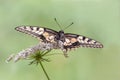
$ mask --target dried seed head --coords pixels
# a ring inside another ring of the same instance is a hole
[[[56,44],[48,43],[40,42],[42,43],[38,43],[40,44],[34,46],[21,51],[16,55],[11,55],[7,58],[6,62],[8,62],[12,60],[13,58],[14,62],[18,62],[17,61],[22,59],[26,59],[31,58],[29,56],[37,54],[35,53],[39,51],[40,51],[45,54],[47,52],[51,51],[52,49],[56,49],[57,48]],[[43,53],[42,56],[43,58]]]

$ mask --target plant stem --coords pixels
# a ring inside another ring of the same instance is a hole
[[[43,70],[45,75],[46,75],[47,79],[50,80],[49,76],[48,75],[41,61],[40,60],[40,64]]]

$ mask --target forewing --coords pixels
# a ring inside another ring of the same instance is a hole
[[[40,27],[34,26],[19,26],[15,28],[16,31],[17,29],[17,31],[25,33],[37,38],[38,39],[44,41],[42,42],[47,42],[45,41],[50,42],[54,42],[54,39],[57,34],[57,31],[52,30],[52,29]]]
[[[75,48],[79,47],[83,47],[96,48],[103,48],[103,45],[99,42],[90,38],[83,36],[69,33],[66,33],[65,36],[64,48],[67,49]]]

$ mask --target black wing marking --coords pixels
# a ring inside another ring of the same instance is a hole
[[[44,41],[42,42],[47,42],[45,41],[50,42],[54,42],[54,38],[57,34],[58,32],[48,28],[39,27],[35,26],[19,26],[15,28],[16,31],[17,29],[17,31],[25,33],[37,38],[38,39]]]
[[[95,48],[103,48],[103,45],[99,42],[90,38],[83,36],[75,34],[67,33],[66,32],[65,37],[64,48],[67,50],[68,49],[80,47],[84,47]]]

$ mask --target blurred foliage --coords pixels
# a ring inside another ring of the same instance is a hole
[[[69,56],[67,59],[60,55],[56,55],[51,57],[52,62],[46,62],[43,64],[48,72],[49,76],[50,76],[51,80],[120,80],[120,48],[120,36],[119,38],[120,30],[120,0],[0,0],[0,80],[46,80],[46,78],[43,73],[42,69],[38,66],[34,65],[30,66],[28,65],[28,61],[22,61],[15,63],[11,62],[7,64],[6,65],[5,60],[10,54],[15,53],[15,54],[22,50],[22,49],[26,49],[26,48],[36,44],[39,42],[38,40],[22,33],[20,33],[14,30],[15,27],[21,25],[31,25],[42,26],[50,28],[58,31],[60,30],[59,28],[53,19],[56,18],[63,28],[72,22],[74,22],[74,25],[73,25],[64,32],[67,32],[74,33],[87,36],[97,40],[103,43],[105,48],[101,49],[94,49],[80,48],[74,51],[68,52]],[[54,50],[56,51],[52,51],[52,52],[61,53],[60,50]]]

